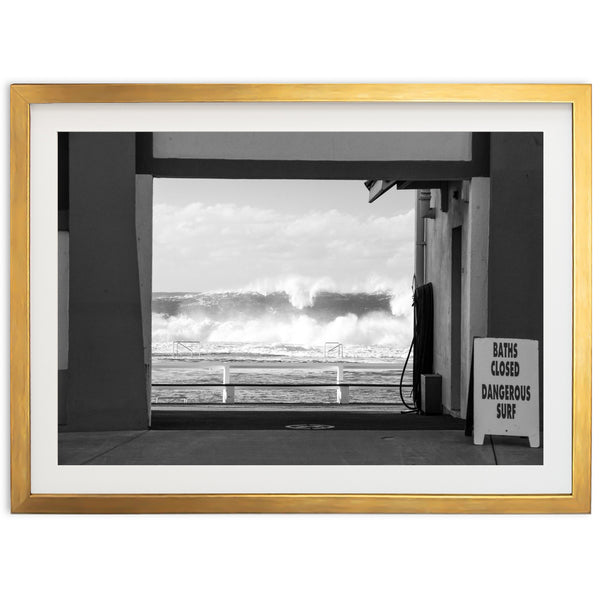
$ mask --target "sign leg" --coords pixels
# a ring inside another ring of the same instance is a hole
[[[483,445],[484,443],[485,437],[485,433],[475,432],[474,431],[473,440],[474,445]]]

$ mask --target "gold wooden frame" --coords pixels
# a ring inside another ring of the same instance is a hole
[[[357,512],[388,513],[585,513],[590,511],[591,499],[591,114],[591,85],[536,85],[468,84],[415,85],[395,84],[303,85],[120,85],[50,85],[11,85],[11,472],[11,503],[13,512],[26,513],[252,513],[353,513]],[[130,103],[134,102],[492,102],[569,103],[572,107],[573,163],[573,433],[572,442],[572,494],[485,495],[435,494],[32,494],[30,462],[30,386],[29,251],[30,103]]]

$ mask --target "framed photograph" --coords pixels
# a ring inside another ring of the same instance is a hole
[[[13,512],[254,512],[573,513],[590,511],[591,415],[591,85],[37,85],[11,86],[11,487]]]

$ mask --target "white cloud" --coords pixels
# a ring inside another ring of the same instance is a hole
[[[414,223],[413,212],[381,217],[374,207],[373,214],[366,217],[337,209],[309,210],[305,215],[229,202],[209,204],[197,201],[183,206],[159,201],[154,206],[154,291],[195,291],[217,289],[242,289],[255,281],[285,280],[291,275],[318,281],[327,279],[338,289],[350,289],[374,276],[397,282],[401,279],[409,280],[412,276]],[[306,287],[310,297],[310,286],[304,282],[294,293],[300,303]]]

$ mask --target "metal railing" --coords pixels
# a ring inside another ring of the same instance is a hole
[[[195,356],[194,355],[194,345],[198,345],[198,349],[196,350],[196,354],[200,357],[200,344],[203,343],[199,341],[187,340],[176,340],[172,342],[172,358],[178,358],[182,349],[188,352],[191,357]]]
[[[412,388],[412,384],[387,383],[369,383],[349,382],[344,380],[344,371],[377,370],[402,370],[403,364],[399,363],[325,363],[321,362],[299,363],[250,363],[220,362],[204,361],[193,366],[202,369],[221,369],[223,378],[222,383],[153,383],[152,388],[169,389],[202,388],[222,388],[223,403],[230,404],[235,403],[235,388],[277,389],[296,388],[307,388],[330,389],[336,390],[337,403],[346,404],[350,402],[349,388],[353,387],[364,388],[396,388],[400,386],[404,388]],[[297,370],[334,371],[336,375],[335,383],[267,383],[231,382],[231,371],[248,371],[250,370]]]
[[[343,350],[343,344],[339,342],[325,342],[324,347],[323,354],[323,358],[328,359],[334,351],[338,354],[335,355],[339,358],[343,358],[344,355]]]

